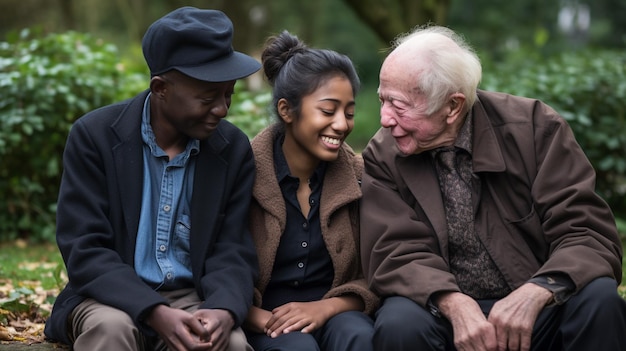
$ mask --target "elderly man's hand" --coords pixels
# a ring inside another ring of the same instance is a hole
[[[496,328],[486,319],[478,303],[472,298],[464,294],[457,292],[450,293],[444,293],[437,297],[436,302],[441,312],[452,324],[454,337],[454,343],[457,350],[462,351],[497,351]]]
[[[520,350],[525,351],[530,350],[532,332],[537,317],[544,307],[552,298],[552,294],[549,290],[532,283],[527,283],[514,291],[506,297],[495,303],[488,317],[488,321],[493,324],[496,330],[498,350],[503,351],[509,350],[514,351]]]

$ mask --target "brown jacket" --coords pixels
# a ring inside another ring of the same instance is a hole
[[[570,277],[578,290],[597,277],[611,277],[620,282],[622,249],[612,213],[605,202],[594,192],[595,172],[565,121],[552,109],[539,101],[504,94],[479,91],[477,103],[473,106],[473,170],[481,179],[480,197],[474,201],[475,224],[481,240],[512,289],[516,289],[534,276],[563,273]],[[406,156],[400,154],[389,131],[382,129],[373,137],[363,154],[365,161],[361,215],[361,249],[364,272],[372,290],[381,296],[402,295],[424,306],[432,293],[443,291],[460,291],[448,267],[448,244],[444,211],[437,178],[429,153]]]
[[[365,307],[364,312],[370,314],[378,307],[378,298],[368,289],[361,270],[359,252],[359,234],[358,203],[361,196],[360,181],[363,168],[362,158],[354,153],[348,145],[344,144],[336,161],[329,163],[325,174],[320,202],[320,218],[322,235],[334,266],[334,278],[331,289],[323,298],[327,298],[351,294],[362,297]],[[251,141],[256,163],[256,178],[253,189],[253,197],[250,214],[250,228],[257,248],[260,270],[259,278],[255,285],[254,306],[261,306],[263,294],[270,280],[276,254],[286,223],[286,209],[282,194],[278,184],[274,168],[273,151],[274,140],[278,130],[275,124],[260,133]]]

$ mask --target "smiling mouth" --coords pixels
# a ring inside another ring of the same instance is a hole
[[[326,137],[328,136],[322,136],[322,141],[324,141],[326,143],[333,145],[339,145],[341,142],[341,140],[336,138]]]

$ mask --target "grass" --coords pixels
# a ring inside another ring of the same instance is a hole
[[[23,241],[17,241],[13,243],[0,244],[0,349],[20,350],[19,344],[36,344],[43,343],[44,339],[43,331],[46,319],[50,314],[53,302],[67,280],[63,262],[57,248],[52,244],[31,245]]]
[[[38,282],[43,289],[48,290],[64,287],[65,281],[65,270],[63,261],[57,247],[52,244],[29,244],[23,241],[19,241],[12,243],[0,244],[0,283],[9,281],[13,286],[18,287],[28,286],[30,282]]]

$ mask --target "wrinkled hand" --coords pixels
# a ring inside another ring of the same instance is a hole
[[[455,348],[460,351],[497,351],[496,329],[485,317],[477,302],[469,296],[456,292],[450,293],[444,293],[438,297],[436,302],[444,316],[451,322],[453,329]]]
[[[163,305],[157,305],[150,313],[146,319],[146,324],[156,331],[169,348],[171,350],[179,351],[196,350],[212,350],[211,334],[202,324],[198,318],[183,310],[173,308]]]
[[[514,291],[506,297],[495,303],[488,317],[488,321],[495,327],[497,338],[498,351],[529,351],[531,344],[531,338],[534,325],[537,317],[546,304],[551,300],[552,294],[549,290],[532,283],[526,283]]]
[[[267,336],[275,337],[294,331],[300,331],[303,333],[308,333],[313,331],[321,326],[333,315],[327,303],[329,300],[320,300],[322,301],[302,302],[293,302],[277,307],[272,312],[272,316],[265,326]]]
[[[208,342],[212,345],[211,350],[219,351],[227,349],[231,333],[234,326],[234,321],[232,316],[229,311],[220,309],[200,309],[193,313],[193,317],[196,318],[210,335]]]

